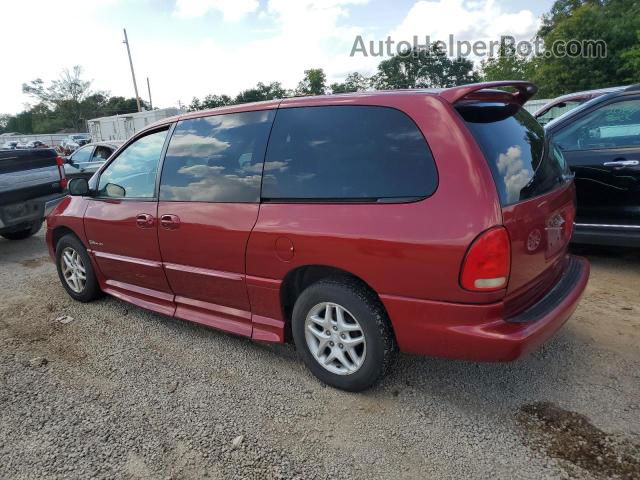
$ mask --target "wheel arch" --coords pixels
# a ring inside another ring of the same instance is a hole
[[[390,329],[393,333],[393,325],[384,304],[375,290],[362,278],[346,270],[337,267],[325,265],[303,265],[290,270],[284,277],[280,287],[280,302],[285,323],[285,341],[292,340],[291,323],[293,308],[297,299],[306,288],[322,280],[331,278],[354,282],[364,287],[374,295],[387,317]]]
[[[57,245],[62,238],[67,234],[71,234],[77,238],[86,248],[86,246],[82,240],[81,236],[79,235],[73,230],[67,226],[61,225],[53,228],[51,239],[53,250],[55,252],[57,248]]]

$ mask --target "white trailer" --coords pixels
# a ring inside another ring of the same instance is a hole
[[[104,117],[92,119],[87,121],[88,129],[93,141],[122,141],[126,140],[134,134],[149,125],[159,120],[182,113],[182,111],[176,108],[166,108],[161,109]]]

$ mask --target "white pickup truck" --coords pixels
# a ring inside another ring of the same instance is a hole
[[[66,183],[63,159],[59,157],[53,149],[30,149],[28,150],[0,150],[0,236],[10,240],[18,240],[27,238],[38,232],[46,216],[65,195]]]

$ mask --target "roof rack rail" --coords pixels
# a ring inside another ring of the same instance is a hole
[[[636,84],[628,86],[624,90],[625,92],[632,91],[640,90],[640,84]]]
[[[525,81],[496,81],[488,82],[478,83],[449,88],[442,91],[439,95],[450,103],[454,104],[471,94],[482,90],[502,88],[507,87],[511,87],[517,90],[513,95],[515,101],[521,105],[527,102],[530,98],[534,96],[538,89],[533,83]]]

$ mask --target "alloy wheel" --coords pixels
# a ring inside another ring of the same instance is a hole
[[[310,352],[318,363],[329,372],[340,375],[349,375],[358,371],[364,362],[366,354],[366,340],[362,328],[355,317],[343,307],[335,303],[325,302],[313,307],[306,316],[305,325],[305,339]]]
[[[70,247],[65,247],[60,258],[61,268],[65,281],[71,290],[77,293],[82,293],[86,284],[86,269],[79,253],[74,249]]]

